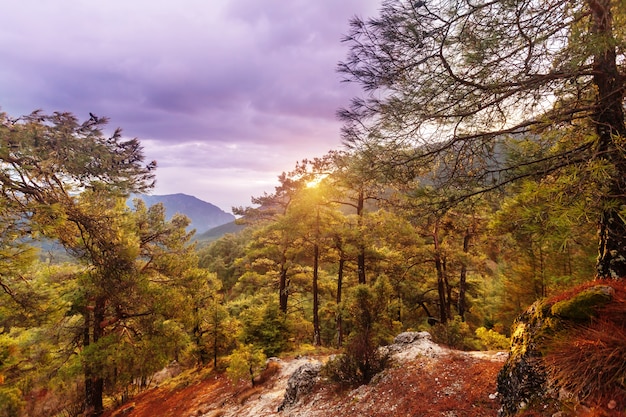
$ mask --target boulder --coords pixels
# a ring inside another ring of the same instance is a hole
[[[512,327],[511,346],[508,359],[497,378],[498,396],[501,402],[500,416],[512,416],[525,409],[536,406],[557,411],[561,406],[563,391],[549,376],[544,358],[544,354],[555,337],[567,337],[567,332],[574,327],[590,323],[598,309],[611,301],[615,292],[609,285],[596,285],[573,293],[563,300],[542,300],[536,302],[517,318]]]
[[[288,380],[283,402],[277,411],[282,411],[287,408],[295,405],[300,398],[310,392],[317,380],[322,367],[322,363],[317,362],[313,363],[307,363],[301,366],[292,374]]]
[[[414,343],[419,340],[423,340],[432,341],[431,333],[424,331],[422,332],[404,332],[397,335],[394,339],[394,344],[402,345],[403,344],[410,344]]]

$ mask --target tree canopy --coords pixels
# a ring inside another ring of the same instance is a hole
[[[626,132],[624,121],[624,63],[626,48],[623,26],[625,6],[623,0],[551,1],[514,0],[508,1],[422,1],[386,0],[378,16],[367,20],[353,18],[346,40],[351,51],[338,69],[349,80],[362,86],[365,96],[354,99],[349,107],[338,112],[345,122],[343,133],[346,144],[371,155],[372,161],[389,167],[410,166],[409,176],[420,177],[438,191],[447,190],[454,193],[438,194],[443,205],[502,186],[519,179],[560,173],[564,167],[575,167],[584,173],[580,178],[591,182],[600,190],[598,200],[600,252],[597,267],[599,277],[626,277],[626,231],[621,211],[625,201],[626,160],[622,145]],[[507,138],[533,142],[518,158],[510,158]]]

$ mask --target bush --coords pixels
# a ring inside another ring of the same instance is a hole
[[[19,416],[22,409],[25,403],[22,399],[21,393],[19,389],[15,388],[0,388],[0,417],[15,417]]]
[[[348,310],[353,329],[348,338],[346,346],[346,353],[338,356],[327,364],[324,372],[331,380],[350,385],[367,384],[376,374],[384,369],[388,361],[388,356],[380,353],[379,346],[386,342],[388,334],[392,329],[393,324],[386,313],[386,307],[388,299],[389,287],[388,281],[380,277],[373,286],[359,285],[354,288],[348,304]]]
[[[369,356],[366,361],[360,360],[354,355],[342,354],[329,359],[322,369],[321,374],[324,377],[334,382],[351,387],[369,383],[373,376],[385,369],[389,361],[389,355],[380,353],[379,349],[375,354]]]
[[[440,323],[432,327],[431,334],[433,339],[436,343],[445,345],[455,349],[464,350],[480,350],[480,344],[472,332],[468,323],[464,322],[460,316],[455,316],[454,318],[444,324]]]
[[[476,336],[477,336],[484,347],[488,350],[507,350],[510,346],[510,339],[504,335],[501,334],[492,329],[487,330],[485,327],[479,327],[475,332]]]
[[[244,326],[243,333],[244,344],[253,344],[262,348],[265,355],[269,357],[276,356],[281,352],[288,350],[290,346],[289,338],[292,333],[287,318],[279,309],[278,303],[272,302],[252,308],[243,313],[240,318]]]
[[[252,345],[242,345],[230,355],[229,365],[226,371],[229,378],[236,384],[242,379],[249,379],[253,387],[255,384],[255,379],[265,367],[266,358],[263,352],[260,348],[256,348]]]

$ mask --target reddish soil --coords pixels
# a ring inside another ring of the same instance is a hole
[[[201,381],[174,388],[159,387],[144,392],[120,408],[106,413],[103,417],[148,417],[165,416],[180,417],[277,416],[300,417],[335,417],[368,416],[372,417],[417,416],[475,417],[486,416],[496,416],[500,404],[494,397],[496,376],[503,364],[505,356],[478,352],[467,353],[443,349],[439,352],[423,355],[419,353],[396,360],[394,365],[379,375],[368,385],[352,390],[342,389],[328,382],[319,381],[313,391],[291,408],[278,412],[289,375],[308,359],[282,360],[280,369],[254,389],[243,383],[234,387],[224,375],[214,375]]]

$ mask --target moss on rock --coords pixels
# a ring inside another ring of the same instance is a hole
[[[540,406],[545,411],[549,410],[558,411],[559,405],[559,386],[549,378],[544,357],[551,342],[557,338],[567,338],[570,331],[584,322],[590,322],[598,310],[613,300],[615,291],[610,285],[596,285],[571,292],[564,300],[542,300],[536,302],[517,318],[513,325],[509,358],[500,372],[497,381],[498,391],[502,406],[500,416],[512,416],[525,409],[534,405]]]
[[[595,314],[598,308],[605,305],[612,300],[615,293],[614,289],[607,285],[598,285],[582,291],[571,298],[555,303],[551,308],[551,314],[560,318],[578,321],[586,321],[591,319]]]

